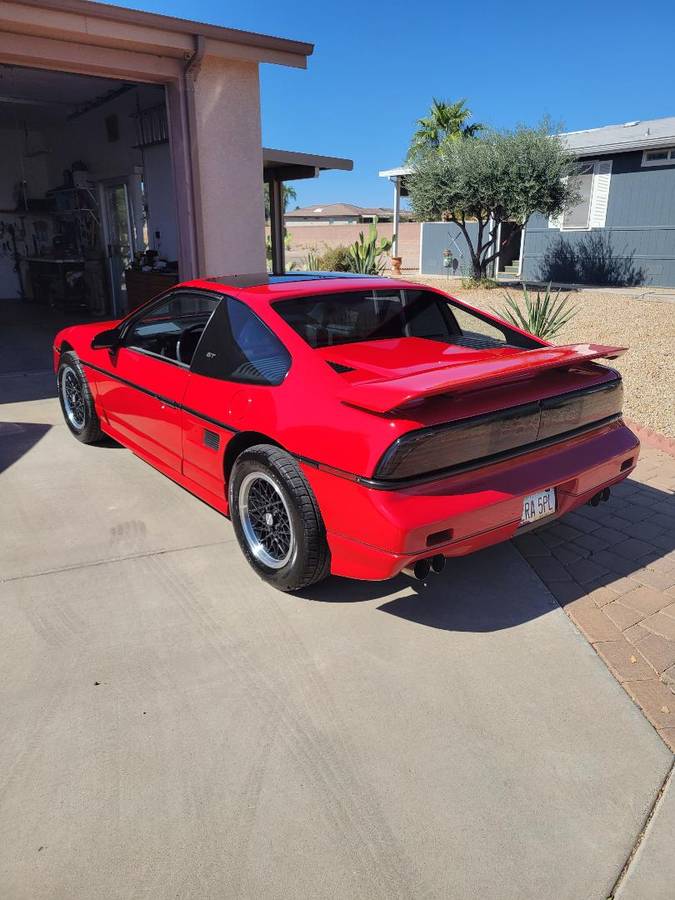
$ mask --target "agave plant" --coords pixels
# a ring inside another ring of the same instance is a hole
[[[507,292],[504,296],[507,305],[500,310],[493,307],[493,311],[499,316],[526,331],[545,340],[554,338],[560,331],[573,317],[577,311],[576,307],[570,305],[570,294],[560,297],[560,289],[553,293],[550,282],[544,293],[537,291],[536,297],[532,297],[527,288],[523,289],[524,311],[516,300]]]
[[[348,251],[350,271],[361,274],[378,275],[382,273],[386,267],[386,256],[392,248],[392,240],[385,238],[378,239],[377,226],[377,218],[375,218],[369,229],[367,238],[361,231],[356,242],[349,246]]]

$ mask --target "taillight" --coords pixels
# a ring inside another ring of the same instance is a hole
[[[427,474],[491,457],[561,435],[612,417],[621,412],[623,393],[622,382],[618,379],[607,384],[508,409],[455,422],[409,432],[393,443],[382,457],[373,477],[385,480],[399,480]]]
[[[623,401],[623,387],[622,380],[618,379],[610,383],[541,401],[541,420],[538,437],[539,440],[558,435],[606,418],[621,412]]]

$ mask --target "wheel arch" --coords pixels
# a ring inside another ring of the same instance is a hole
[[[260,444],[266,444],[271,445],[283,450],[286,449],[277,441],[269,436],[257,431],[243,431],[235,434],[226,446],[224,457],[224,475],[225,483],[227,486],[235,462],[238,456],[243,452],[253,446]]]

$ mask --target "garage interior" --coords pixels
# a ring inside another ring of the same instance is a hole
[[[177,233],[164,87],[54,71],[47,71],[2,64],[0,68],[0,232],[0,300],[5,304],[31,305],[26,318],[98,318],[122,314],[177,280]]]

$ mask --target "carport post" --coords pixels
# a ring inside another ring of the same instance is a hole
[[[285,274],[285,254],[283,200],[282,181],[274,177],[269,180],[269,193],[272,263],[272,272],[276,275]]]
[[[390,178],[394,185],[393,223],[393,234],[392,249],[391,253],[392,257],[398,257],[400,220],[401,179],[401,176],[397,175]]]

